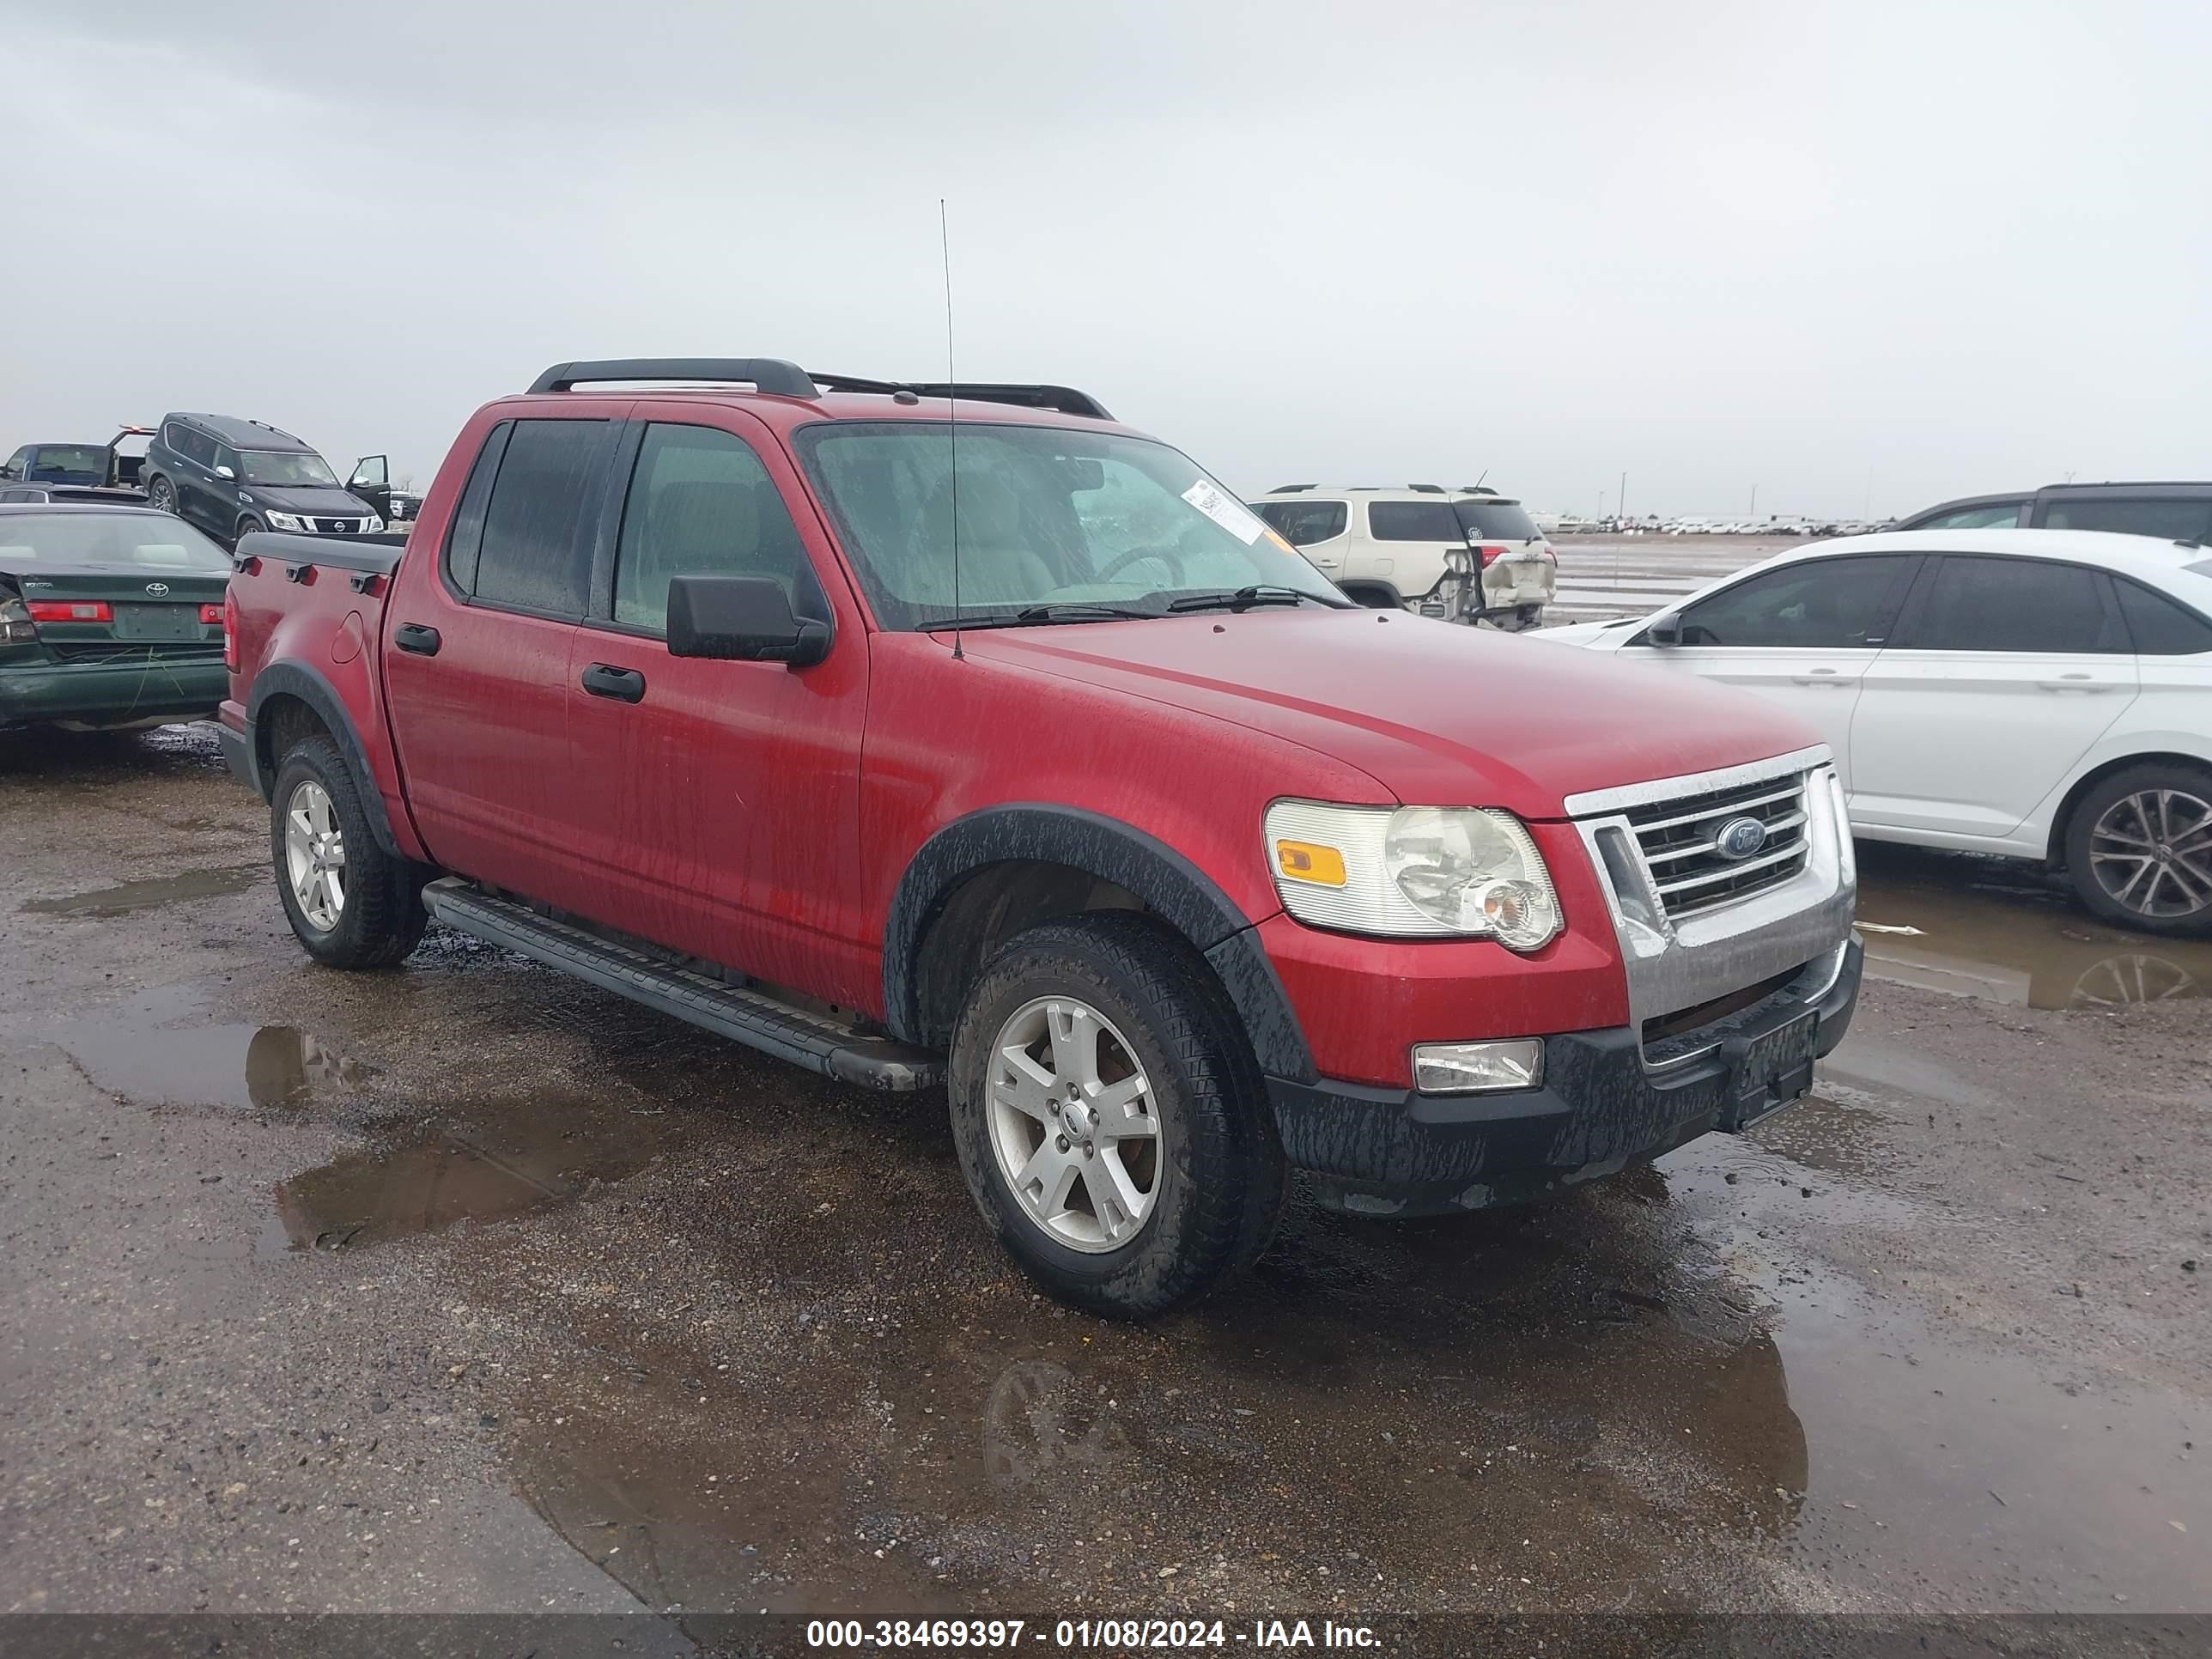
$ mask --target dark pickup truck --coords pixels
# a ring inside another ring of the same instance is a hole
[[[231,765],[267,799],[278,899],[306,951],[344,969],[398,963],[433,918],[768,1053],[867,1088],[945,1088],[959,1163],[984,1219],[1040,1283],[1083,1307],[1145,1316],[1188,1297],[1266,1244],[1293,1167],[1346,1211],[1405,1217],[1540,1197],[1787,1106],[1845,1030],[1859,980],[1852,854],[1829,752],[1785,714],[1735,692],[1395,612],[1359,609],[1195,464],[1064,386],[900,386],[751,358],[563,364],[469,421],[437,477],[405,550],[353,538],[248,534],[226,607],[232,694],[221,710]],[[582,388],[668,380],[725,383],[682,391]]]
[[[122,446],[133,439],[151,439],[154,428],[126,425],[105,446],[84,443],[48,443],[23,445],[0,465],[0,504],[50,504],[60,502],[88,502],[125,506],[144,506],[147,498],[140,478],[145,455],[123,453]]]

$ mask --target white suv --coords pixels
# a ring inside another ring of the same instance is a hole
[[[1395,488],[1283,486],[1251,502],[1255,511],[1352,598],[1374,609],[1404,609],[1457,623],[1485,622],[1511,632],[1534,627],[1555,592],[1558,562],[1549,542],[1518,501],[1476,486],[1453,489],[1433,484]]]

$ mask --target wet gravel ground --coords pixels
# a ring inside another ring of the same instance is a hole
[[[206,728],[0,748],[0,1612],[326,1610],[1269,1616],[1497,1611],[2212,1611],[2212,1334],[2201,1266],[2212,1241],[2212,955],[2095,927],[2035,877],[1975,860],[1868,848],[1864,913],[1878,975],[1813,1099],[1740,1139],[1710,1136],[1625,1179],[1533,1209],[1395,1227],[1296,1211],[1255,1274],[1187,1314],[1145,1328],[1101,1323],[1038,1299],[986,1240],[960,1182],[937,1098],[891,1102],[813,1079],[455,936],[436,933],[402,972],[349,976],[313,968],[294,946],[268,884],[264,809],[223,773]]]

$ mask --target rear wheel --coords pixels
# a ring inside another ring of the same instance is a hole
[[[351,770],[330,738],[317,737],[301,743],[284,757],[272,793],[271,856],[281,901],[295,936],[311,956],[325,965],[349,969],[386,968],[402,960],[419,941],[428,921],[421,901],[421,868],[380,848],[368,821]]]
[[[148,484],[148,505],[154,509],[175,515],[178,510],[174,488],[167,478],[156,474]]]
[[[2124,768],[2098,783],[2078,802],[2068,828],[2066,847],[2069,872],[2078,896],[2091,911],[2108,921],[2154,934],[2179,938],[2212,935],[2212,771],[2185,764],[2154,763]]]
[[[1046,925],[1018,937],[988,965],[963,1009],[952,1043],[950,1091],[952,1126],[964,1176],[987,1222],[1032,1278],[1058,1298],[1101,1314],[1135,1318],[1164,1312],[1255,1257],[1271,1236],[1282,1203],[1285,1170],[1256,1064],[1231,1005],[1202,959],[1155,921],[1115,914]]]

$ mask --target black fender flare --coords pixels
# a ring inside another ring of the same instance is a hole
[[[330,732],[351,771],[372,831],[380,848],[394,859],[404,859],[389,823],[384,802],[360,737],[342,699],[324,677],[313,668],[295,661],[280,661],[261,669],[254,677],[246,707],[246,745],[257,786],[265,800],[274,789],[276,757],[264,757],[259,738],[259,716],[269,699],[281,695],[297,697],[313,709]]]
[[[916,966],[922,943],[955,889],[988,866],[1017,860],[1045,861],[1085,872],[1127,890],[1200,951],[1213,968],[1239,1013],[1264,1073],[1306,1083],[1317,1074],[1289,998],[1249,918],[1194,864],[1165,843],[1133,826],[1086,810],[1045,803],[1016,803],[981,809],[940,828],[918,851],[901,878],[886,921],[883,970],[886,1024],[903,1041],[926,1042]]]

